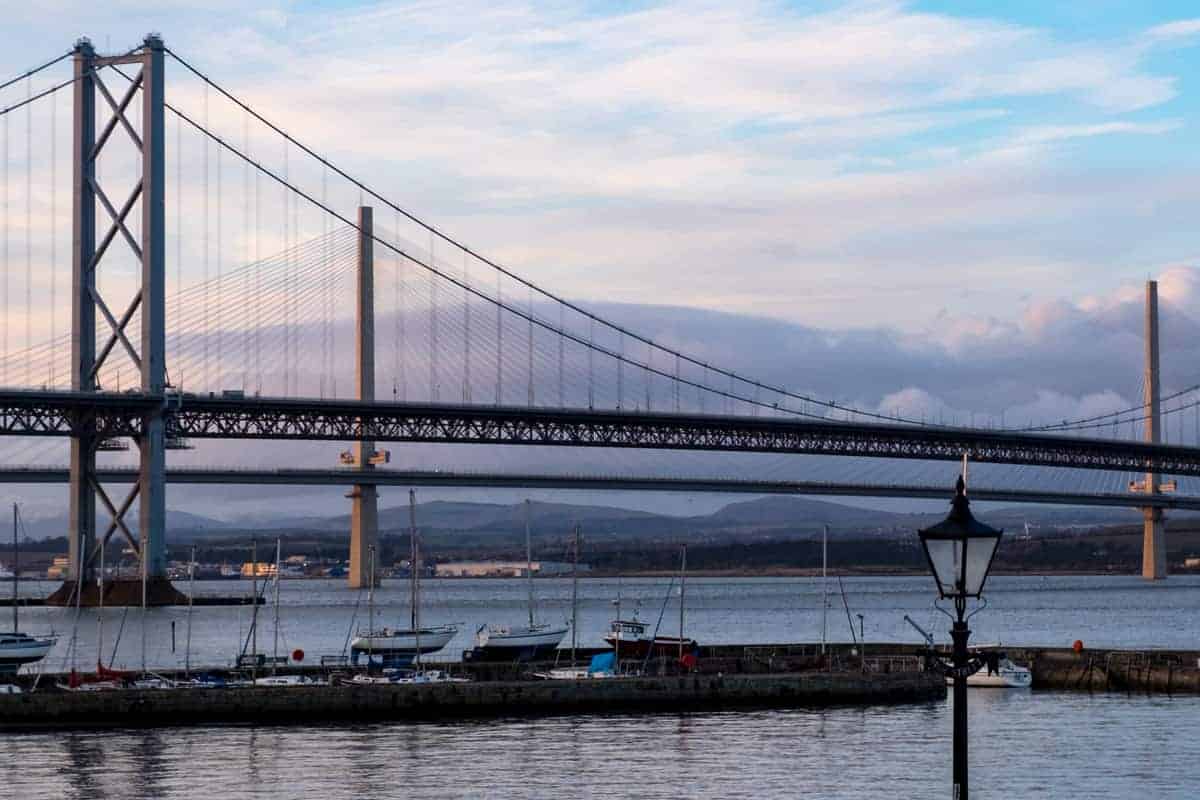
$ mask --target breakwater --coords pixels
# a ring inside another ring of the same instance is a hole
[[[282,723],[315,724],[338,720],[393,720],[602,712],[650,712],[736,708],[771,708],[925,702],[944,698],[946,688],[936,676],[918,672],[881,674],[815,673],[758,675],[691,675],[572,680],[469,682],[383,685],[346,685],[252,686],[221,688],[140,689],[84,692],[48,691],[17,695],[0,695],[0,728],[39,728],[171,726],[205,723]]]

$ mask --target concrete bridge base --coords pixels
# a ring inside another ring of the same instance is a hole
[[[85,607],[95,607],[100,605],[100,588],[95,582],[87,581],[80,587],[76,582],[67,581],[46,599],[45,605],[67,607],[78,605]],[[140,578],[108,581],[104,587],[104,606],[131,606],[138,607],[142,605],[142,582]],[[166,577],[151,578],[146,585],[146,605],[151,606],[186,605],[189,600],[186,595],[177,590]]]

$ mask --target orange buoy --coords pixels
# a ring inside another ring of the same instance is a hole
[[[1077,654],[1082,652],[1084,648],[1083,642],[1080,640],[1075,640],[1072,646],[1073,651]]]
[[[298,648],[293,651],[292,655],[292,659],[297,662],[304,661],[305,652],[301,649]]]

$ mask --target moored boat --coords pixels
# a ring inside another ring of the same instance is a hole
[[[552,626],[545,623],[532,625],[507,627],[490,625],[481,626],[476,633],[476,648],[467,655],[471,661],[531,661],[552,657],[568,630],[566,626]]]
[[[0,673],[13,673],[18,671],[22,665],[40,661],[47,655],[57,641],[56,636],[36,637],[20,631],[19,618],[19,544],[18,540],[19,514],[18,505],[14,502],[12,510],[13,552],[12,587],[12,632],[0,634]]]
[[[358,635],[351,641],[351,663],[356,666],[365,660],[388,666],[402,666],[414,662],[418,656],[436,652],[444,648],[457,633],[457,627],[450,625],[445,626],[399,629],[383,628]]]
[[[967,678],[967,687],[1027,689],[1031,688],[1033,679],[1031,670],[1012,661],[1005,652],[985,651],[979,654],[984,662],[984,667]],[[948,685],[953,683],[952,679],[947,678]]]
[[[411,545],[410,568],[410,627],[402,629],[385,628],[375,629],[374,588],[376,572],[374,546],[370,551],[370,571],[371,575],[368,598],[369,616],[367,631],[359,633],[350,643],[351,665],[358,666],[365,662],[365,666],[402,667],[416,664],[419,668],[422,656],[443,649],[459,631],[456,625],[422,626],[420,619],[420,579],[419,575],[420,553],[419,539],[415,519],[415,492],[410,490],[410,539]]]
[[[55,643],[56,639],[52,637],[38,638],[22,632],[0,634],[0,672],[15,672],[22,665],[39,661],[46,656]]]
[[[475,649],[464,654],[464,658],[473,661],[535,661],[552,656],[567,633],[568,628],[564,626],[553,626],[547,623],[537,623],[535,619],[536,604],[534,595],[531,538],[530,500],[525,499],[525,520],[526,578],[528,621],[524,626],[483,625],[477,630]]]
[[[610,631],[605,634],[603,638],[620,658],[644,658],[650,655],[654,657],[680,657],[681,652],[686,655],[695,651],[699,644],[694,639],[663,635],[654,636],[647,633],[648,625],[636,619],[629,620],[614,620],[611,624]]]

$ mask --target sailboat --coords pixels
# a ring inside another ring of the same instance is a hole
[[[526,570],[528,606],[528,624],[520,626],[503,626],[487,624],[479,628],[476,633],[476,648],[469,654],[472,661],[529,661],[538,660],[552,655],[567,633],[568,627],[536,622],[532,567],[530,509],[530,500],[525,500],[525,546],[527,559]]]
[[[54,637],[39,638],[20,632],[18,599],[19,595],[18,536],[19,513],[17,504],[13,503],[13,510],[12,632],[0,634],[0,673],[16,673],[22,665],[39,661],[45,657],[57,641]]]
[[[415,518],[415,491],[410,490],[410,538],[411,542],[410,563],[410,627],[401,629],[385,628],[375,630],[373,606],[367,631],[359,634],[351,643],[351,663],[357,667],[364,658],[368,666],[377,663],[385,667],[404,667],[415,664],[419,669],[422,655],[439,651],[451,641],[459,630],[456,625],[422,626],[420,619],[420,550]],[[375,576],[372,557],[371,591],[373,591]]]

